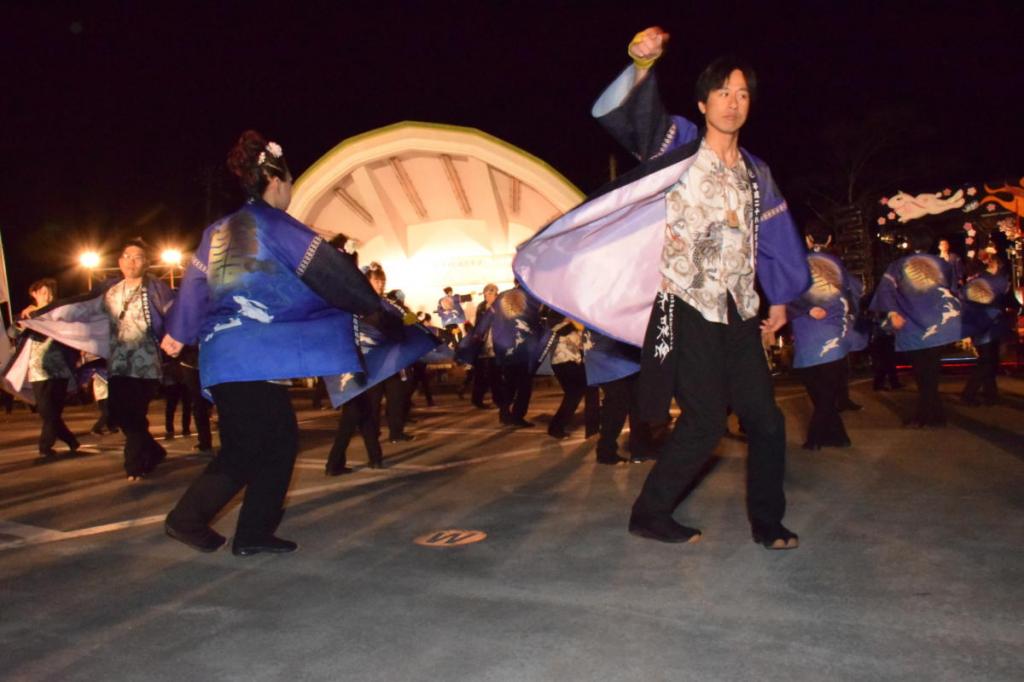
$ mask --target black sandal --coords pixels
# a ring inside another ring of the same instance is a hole
[[[790,531],[779,523],[770,528],[754,528],[752,531],[752,537],[754,542],[763,545],[766,549],[777,550],[785,550],[796,549],[799,545],[799,539],[798,535]],[[795,544],[789,544],[792,540]]]

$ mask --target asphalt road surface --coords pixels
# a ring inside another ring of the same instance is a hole
[[[37,418],[21,407],[0,422],[0,680],[1020,680],[1024,656],[1024,379],[1002,378],[1002,404],[984,409],[961,406],[955,397],[963,378],[947,377],[942,385],[951,424],[944,429],[903,429],[913,390],[875,394],[862,379],[854,383],[853,396],[865,409],[844,416],[854,447],[809,453],[800,449],[810,405],[801,388],[782,380],[777,393],[788,427],[787,525],[802,536],[799,550],[772,553],[751,542],[743,501],[745,444],[733,420],[702,482],[677,510],[676,519],[705,531],[702,543],[668,546],[627,534],[628,509],[651,465],[599,466],[578,422],[570,440],[556,441],[544,433],[559,394],[541,380],[530,413],[536,429],[499,429],[495,412],[477,410],[453,394],[440,394],[433,408],[417,407],[413,442],[384,446],[387,469],[370,470],[358,436],[350,451],[351,475],[326,479],[323,472],[337,413],[311,409],[308,393],[295,391],[302,445],[280,534],[301,544],[294,555],[235,557],[227,549],[203,555],[163,536],[162,518],[208,459],[191,451],[195,437],[165,441],[170,457],[147,480],[129,484],[121,467],[120,435],[82,436],[83,454],[40,464],[36,458]],[[93,405],[67,409],[70,428],[83,435],[96,416]],[[162,401],[150,411],[153,434],[163,434]],[[230,537],[238,504],[215,523]]]

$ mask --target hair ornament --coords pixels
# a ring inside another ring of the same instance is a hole
[[[283,149],[277,142],[269,141],[266,145],[264,150],[260,152],[257,163],[261,166],[267,163],[269,159],[267,154],[275,160],[280,159],[283,155]],[[276,167],[279,165],[275,163],[271,163],[270,165]]]

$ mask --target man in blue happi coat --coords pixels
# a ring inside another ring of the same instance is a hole
[[[772,549],[796,548],[798,537],[783,526],[785,437],[784,420],[774,401],[772,380],[762,351],[761,333],[773,334],[786,323],[785,305],[808,287],[809,276],[799,235],[765,164],[738,146],[739,135],[756,91],[755,72],[737,60],[724,58],[710,64],[698,80],[696,98],[706,128],[664,110],[652,66],[662,53],[669,36],[656,26],[637,34],[627,51],[634,62],[601,95],[591,112],[612,135],[642,162],[638,167],[550,225],[521,247],[513,264],[516,275],[534,296],[604,335],[642,347],[641,411],[651,418],[664,414],[673,395],[684,411],[634,505],[629,528],[633,534],[667,542],[694,542],[702,534],[673,520],[674,509],[725,430],[726,408],[730,405],[739,414],[750,438],[747,499],[754,540]],[[759,320],[760,297],[754,277],[771,307],[764,323]]]
[[[961,395],[963,401],[969,405],[976,406],[981,404],[992,405],[999,399],[996,378],[999,365],[1001,339],[1009,334],[1007,308],[1010,298],[1010,281],[1005,267],[999,257],[993,254],[987,254],[985,269],[968,280],[963,292],[963,336],[969,337],[978,355],[976,365]],[[981,401],[977,398],[980,390],[982,397]]]
[[[815,451],[823,447],[845,447],[851,444],[840,415],[840,409],[848,389],[847,357],[850,352],[861,350],[866,346],[866,338],[855,325],[863,289],[862,283],[850,275],[839,259],[828,251],[832,236],[824,225],[816,223],[808,226],[806,237],[810,252],[807,259],[812,276],[812,284],[801,296],[790,303],[786,311],[793,331],[795,351],[793,365],[805,386],[814,407],[803,448]]]
[[[932,244],[931,235],[921,229],[909,236],[910,254],[900,258],[889,265],[875,292],[869,309],[886,315],[887,323],[894,329],[896,350],[908,354],[918,388],[918,401],[913,415],[904,422],[908,425],[921,427],[945,425],[946,419],[939,393],[942,349],[962,338],[961,302],[958,297],[959,291],[952,266],[940,257],[927,253]]]

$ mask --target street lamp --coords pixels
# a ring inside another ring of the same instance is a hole
[[[87,271],[87,286],[88,290],[92,291],[92,282],[93,270],[99,267],[101,262],[101,258],[98,252],[89,250],[80,254],[79,259],[79,264]]]
[[[182,260],[182,252],[174,248],[167,248],[161,251],[161,262],[167,266],[169,270],[170,284],[171,288],[174,289],[174,278],[175,268],[180,267]]]

